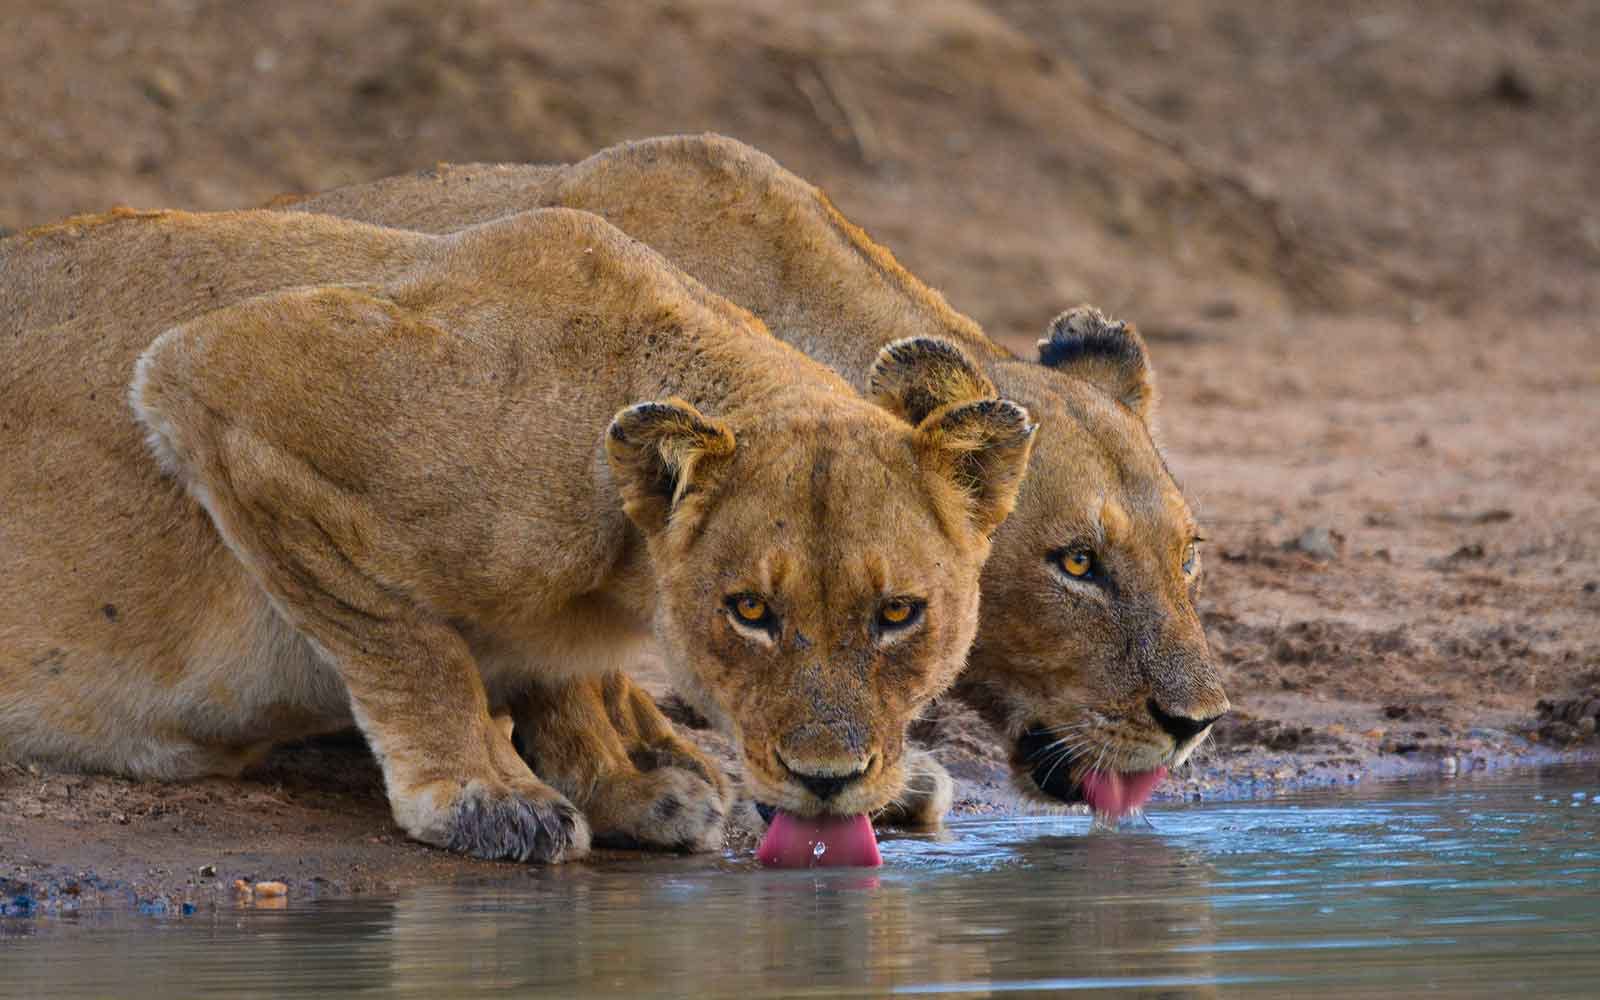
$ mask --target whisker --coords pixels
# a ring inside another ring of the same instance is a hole
[[[1046,774],[1044,780],[1038,783],[1042,787],[1048,784],[1055,771],[1061,764],[1073,760],[1092,747],[1088,744],[1081,744],[1074,747],[1069,747],[1054,760]]]
[[[1067,743],[1072,739],[1072,734],[1060,738],[1029,755],[1027,759],[1029,761],[1042,757],[1046,754]]]
[[[1043,727],[1034,731],[1046,734],[1052,734],[1071,732],[1080,732],[1095,728],[1098,724],[1085,720],[1077,721],[1049,727]]]

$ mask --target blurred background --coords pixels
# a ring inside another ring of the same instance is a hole
[[[1592,737],[1574,725],[1600,690],[1600,462],[1592,450],[1600,418],[1600,69],[1600,5],[1581,0],[1369,0],[1338,4],[1262,0],[916,0],[805,4],[782,0],[640,0],[247,2],[8,0],[0,50],[0,225],[14,230],[112,206],[236,209],[450,161],[574,161],[623,139],[713,129],[752,143],[827,190],[844,212],[996,336],[1025,350],[1055,311],[1087,299],[1139,324],[1150,341],[1164,395],[1158,433],[1211,535],[1206,619],[1241,710],[1216,743],[1270,781],[1352,753],[1468,755],[1513,729],[1559,745]]]

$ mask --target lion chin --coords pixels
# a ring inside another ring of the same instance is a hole
[[[1163,751],[1150,747],[1123,749],[1090,737],[1068,739],[1048,727],[1029,727],[1016,740],[1012,762],[1015,785],[1028,800],[1057,806],[1086,805],[1096,816],[1115,819],[1140,810],[1171,771],[1184,763],[1205,737],[1203,733]]]

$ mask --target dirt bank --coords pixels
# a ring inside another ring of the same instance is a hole
[[[1600,81],[1593,69],[1600,14],[1580,0],[1465,5],[1439,0],[1335,6],[1094,0],[1072,6],[1011,0],[857,4],[830,12],[762,2],[455,4],[446,15],[423,3],[208,5],[171,1],[148,11],[73,0],[32,4],[0,41],[9,81],[0,105],[0,224],[16,228],[110,206],[228,208],[449,161],[573,160],[623,138],[710,128],[750,141],[826,187],[841,207],[994,334],[1024,347],[1058,308],[1087,298],[1142,324],[1162,385],[1160,438],[1212,541],[1207,548],[1206,622],[1238,708],[1196,767],[1165,794],[1215,796],[1419,770],[1465,769],[1600,746],[1600,474],[1592,444],[1600,419],[1600,211]],[[0,881],[28,897],[231,902],[233,878],[286,880],[294,897],[516,870],[462,861],[406,843],[390,824],[370,762],[359,748],[323,745],[281,753],[248,781],[164,786],[0,768]],[[998,752],[972,718],[951,710],[922,727],[960,779],[962,810],[1010,809]]]

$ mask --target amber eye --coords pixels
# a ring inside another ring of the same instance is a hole
[[[1058,561],[1061,568],[1067,575],[1076,578],[1084,578],[1089,576],[1094,568],[1093,554],[1087,550],[1079,549],[1065,552],[1060,556]]]
[[[738,617],[745,622],[753,624],[759,623],[767,617],[768,610],[765,602],[759,598],[752,595],[740,595],[732,600],[733,609]]]
[[[882,604],[878,613],[878,625],[881,630],[889,631],[905,628],[915,623],[920,616],[923,607],[922,602],[907,598],[892,598]]]

